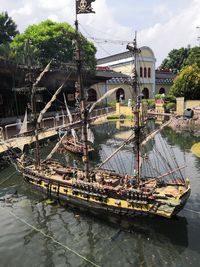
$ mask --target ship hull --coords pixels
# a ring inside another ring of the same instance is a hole
[[[91,203],[90,201],[82,199],[78,199],[78,198],[61,194],[57,195],[57,193],[51,192],[51,194],[48,193],[46,189],[36,185],[30,185],[32,186],[43,193],[47,196],[58,201],[61,201],[61,204],[68,205],[75,208],[87,210],[87,212],[93,213],[94,214],[98,213],[99,214],[116,214],[118,215],[132,217],[139,214],[149,216],[154,216],[152,213],[148,212],[125,209],[120,207],[111,207],[104,204]]]
[[[175,208],[173,213],[172,216],[175,216],[176,215],[183,209],[186,204],[191,192],[191,191],[190,187],[181,198],[181,202],[180,205]]]
[[[133,217],[136,215],[158,216],[163,217],[170,218],[176,215],[184,206],[190,194],[190,189],[182,196],[180,204],[173,207],[168,207],[167,209],[161,210],[158,208],[155,209],[155,206],[159,203],[155,201],[152,201],[148,203],[142,204],[137,203],[135,204],[130,204],[124,200],[118,199],[112,199],[110,198],[106,201],[97,201],[88,196],[78,195],[73,195],[72,190],[69,194],[68,192],[72,189],[64,187],[65,194],[60,192],[63,191],[62,186],[56,187],[55,192],[52,186],[47,188],[43,185],[39,185],[34,181],[30,181],[29,177],[24,176],[26,182],[27,182],[36,188],[36,189],[41,191],[50,198],[63,202],[69,206],[73,206],[80,209],[85,209],[90,212],[93,213],[117,214],[122,216],[126,216]]]

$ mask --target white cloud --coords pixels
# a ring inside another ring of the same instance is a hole
[[[13,9],[10,13],[9,15],[12,17],[23,16],[31,16],[32,14],[32,6],[29,4],[25,4],[24,6],[17,9]]]
[[[43,9],[52,11],[59,10],[60,10],[66,7],[67,1],[59,0],[39,0],[34,2],[38,2],[38,7],[42,8]],[[71,0],[70,2],[72,2]]]
[[[154,6],[153,11],[153,13],[159,16],[160,18],[165,19],[169,19],[172,15],[173,13],[172,12],[166,4],[160,3],[162,4],[156,4],[158,5]]]
[[[196,0],[190,2],[190,6],[180,12],[174,16],[168,21],[162,24],[157,24],[147,29],[142,30],[139,35],[139,39],[144,46],[145,43],[153,49],[158,60],[158,65],[163,60],[172,49],[177,48],[183,47],[187,47],[187,45],[193,45],[191,46],[197,45],[197,31],[196,26],[200,24],[200,2]]]

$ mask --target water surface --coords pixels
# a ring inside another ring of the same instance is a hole
[[[56,204],[49,204],[45,197],[23,181],[21,176],[17,174],[12,165],[0,171],[0,266],[4,267],[61,266],[75,266],[80,267],[95,266],[118,267],[122,266],[126,267],[133,266],[137,267],[148,266],[167,266],[171,267],[198,266],[200,261],[200,159],[193,154],[190,149],[193,144],[200,141],[200,135],[190,132],[175,133],[171,128],[167,128],[162,132],[162,136],[173,149],[178,159],[187,165],[184,174],[190,178],[192,191],[186,206],[177,217],[171,220],[159,218],[145,218],[137,217],[133,220],[110,216],[106,218],[92,215],[80,210],[76,210]],[[129,129],[123,128],[116,130],[114,123],[100,125],[95,128],[96,144],[96,153],[93,159],[94,164],[120,144],[120,139],[114,139],[113,135]],[[125,147],[120,155],[125,161],[120,171],[131,172],[131,159],[132,151],[131,147]],[[120,168],[116,163],[112,161],[112,168]],[[70,155],[67,160],[71,162],[72,156]],[[50,145],[43,150],[50,150]],[[8,177],[14,173],[9,179]]]

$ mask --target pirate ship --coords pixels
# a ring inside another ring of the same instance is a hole
[[[99,165],[94,168],[90,167],[88,159],[88,115],[94,107],[94,103],[89,109],[85,100],[85,93],[82,81],[82,64],[80,47],[81,47],[78,29],[78,21],[76,15],[76,58],[78,74],[77,87],[77,94],[79,98],[80,106],[79,113],[80,111],[81,126],[83,130],[83,169],[76,166],[65,166],[59,162],[51,159],[54,153],[60,145],[65,136],[65,133],[45,160],[41,160],[40,156],[38,140],[38,126],[45,111],[45,108],[38,119],[35,114],[35,160],[32,162],[28,161],[24,155],[17,160],[18,167],[24,178],[24,180],[51,197],[79,207],[84,207],[97,212],[116,213],[125,216],[131,216],[137,214],[155,215],[170,218],[178,213],[184,206],[190,194],[190,187],[189,180],[184,178],[181,172],[182,167],[176,166],[172,169],[170,165],[160,151],[155,151],[167,167],[166,172],[163,164],[161,173],[158,159],[154,159],[154,164],[150,163],[152,155],[142,151],[149,140],[158,135],[160,130],[155,130],[150,134],[146,135],[144,130],[146,125],[141,118],[141,97],[138,91],[137,70],[137,56],[140,51],[137,47],[136,39],[126,47],[133,52],[135,65],[134,72],[133,91],[136,96],[137,103],[133,108],[134,121],[133,132],[127,140],[125,140],[121,146]],[[132,175],[122,174],[115,171],[103,168],[109,160],[121,150],[124,146],[133,145],[134,162],[132,168]],[[87,13],[92,13],[91,1],[84,1],[76,0],[76,14]],[[33,112],[35,109],[34,101],[35,97],[35,84],[33,84],[32,93],[32,102]],[[114,88],[103,97],[115,91]],[[173,163],[178,164],[173,156]],[[168,122],[161,127],[162,129]],[[54,96],[58,94],[59,90]]]

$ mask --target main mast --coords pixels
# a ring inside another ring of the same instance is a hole
[[[83,155],[84,171],[85,177],[87,180],[89,171],[88,157],[87,132],[87,121],[88,113],[86,109],[85,96],[84,88],[83,84],[82,75],[82,65],[81,52],[80,45],[81,47],[80,41],[80,37],[78,31],[78,26],[77,13],[76,15],[76,19],[75,23],[76,29],[76,56],[77,70],[78,76],[76,88],[76,94],[79,95],[80,99],[80,110],[82,123],[83,131],[83,146],[84,144],[83,151]]]
[[[134,110],[133,111],[134,117],[134,121],[135,145],[135,158],[134,175],[137,179],[137,183],[139,186],[140,174],[140,136],[141,132],[140,119],[140,107],[141,103],[140,98],[140,93],[138,85],[137,63],[137,59],[138,55],[141,51],[138,47],[137,49],[136,33],[133,42],[133,46],[127,45],[127,49],[133,53],[134,57],[134,63],[133,80],[132,84],[133,92],[133,96],[137,97],[136,98],[136,106]]]
[[[91,2],[93,2],[96,0],[76,0],[76,18],[75,22],[76,32],[76,58],[78,77],[76,89],[76,93],[79,97],[80,101],[80,110],[82,123],[83,131],[83,143],[84,147],[83,151],[83,155],[84,173],[85,179],[89,179],[89,172],[88,153],[88,146],[87,142],[88,138],[87,133],[88,113],[88,111],[86,108],[86,102],[84,89],[82,75],[82,68],[81,47],[81,43],[78,26],[78,22],[77,15],[80,14],[94,13],[91,6]]]

